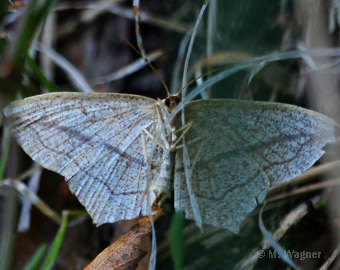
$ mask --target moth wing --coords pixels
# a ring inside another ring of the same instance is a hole
[[[140,213],[144,215],[148,213],[146,198],[143,194],[146,186],[146,168],[141,135],[143,129],[151,132],[153,121],[153,106],[156,101],[145,97],[118,94],[100,93],[63,93],[43,94],[14,102],[5,109],[4,113],[9,121],[10,127],[23,149],[32,159],[48,169],[63,175],[68,183],[70,189],[85,207],[93,219],[94,223],[99,224],[138,217]],[[152,140],[147,136],[146,145],[151,144]],[[156,197],[151,196],[151,203]]]
[[[186,107],[186,123],[193,123],[186,136],[191,166],[191,176],[190,180],[200,211],[203,223],[225,228],[237,233],[240,225],[247,215],[260,203],[264,200],[269,187],[285,182],[304,172],[316,162],[324,153],[322,149],[326,144],[335,140],[335,129],[339,127],[333,120],[321,114],[294,106],[276,103],[271,103],[231,100],[201,100],[188,103]],[[187,218],[193,219],[193,213],[186,185],[183,163],[183,151],[179,150],[176,153],[175,178],[174,182],[175,198],[175,209],[184,210]]]

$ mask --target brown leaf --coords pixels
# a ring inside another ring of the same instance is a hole
[[[90,264],[83,269],[86,270],[131,270],[136,269],[138,265],[141,260],[148,252],[147,248],[145,248],[144,243],[150,235],[152,228],[149,217],[144,217],[139,220],[130,230],[121,236],[113,243],[108,247],[101,252]],[[161,210],[153,217],[155,221],[159,216],[163,215],[163,212]]]

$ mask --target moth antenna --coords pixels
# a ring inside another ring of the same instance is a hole
[[[176,95],[177,95],[177,96],[181,94],[184,89],[185,89],[195,82],[196,82],[196,80],[204,77],[205,76],[210,75],[220,70],[222,70],[226,67],[224,65],[223,67],[217,68],[211,71],[204,73],[201,75],[192,79],[179,90]]]
[[[133,10],[135,17],[135,23],[136,35],[137,45],[142,56],[145,60],[147,58],[146,55],[145,50],[143,46],[143,40],[141,35],[140,26],[140,21],[141,21],[139,9],[139,0],[134,0],[133,3]]]
[[[140,56],[145,60],[148,65],[156,75],[158,77],[162,84],[165,89],[168,96],[170,95],[170,92],[168,87],[160,74],[150,62],[147,57],[144,57],[142,53],[132,44],[128,40],[124,39],[125,42]]]

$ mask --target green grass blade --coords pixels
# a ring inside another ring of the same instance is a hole
[[[47,16],[48,12],[52,9],[54,5],[58,0],[48,0],[44,1],[32,0],[27,3],[25,18],[22,22],[19,34],[14,45],[14,49],[11,56],[11,62],[16,66],[22,66],[25,61],[26,57],[32,41],[37,31],[39,26]]]
[[[8,0],[0,0],[0,25],[1,25],[5,17],[7,10],[7,9],[9,2]]]
[[[37,77],[40,81],[46,88],[49,92],[56,92],[56,90],[53,85],[46,77],[43,73],[39,66],[37,65],[33,59],[28,56],[27,55],[26,62],[27,60],[27,64],[32,71]]]
[[[175,212],[173,216],[171,221],[169,238],[170,246],[170,250],[174,265],[174,269],[176,270],[180,270],[182,269],[183,259],[184,249],[183,228],[183,212]]]
[[[75,217],[79,217],[88,216],[88,213],[84,210],[68,210],[69,217],[70,216]]]
[[[66,231],[68,223],[68,212],[63,212],[63,216],[62,223],[59,229],[51,246],[49,250],[46,258],[44,262],[40,268],[42,270],[48,270],[52,269],[58,254],[64,238]]]
[[[47,249],[47,244],[44,244],[40,246],[33,256],[29,263],[25,266],[24,270],[34,270],[38,269],[42,261]]]
[[[9,152],[10,144],[10,133],[8,129],[9,128],[4,127],[3,132],[3,139],[1,152],[0,163],[0,185],[3,179],[6,167]]]

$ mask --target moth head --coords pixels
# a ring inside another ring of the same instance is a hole
[[[181,99],[177,96],[179,95],[169,95],[167,98],[162,101],[167,108],[168,108],[169,112],[170,112],[179,104],[180,100]]]

